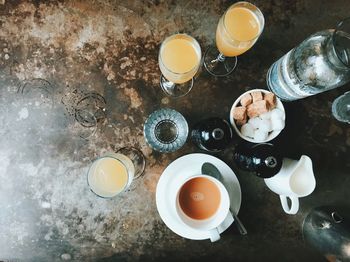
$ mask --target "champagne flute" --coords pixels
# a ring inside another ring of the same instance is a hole
[[[209,73],[215,76],[226,76],[233,72],[237,64],[237,56],[242,54],[251,48],[258,39],[262,32],[264,27],[264,17],[261,11],[257,7],[250,3],[246,2],[237,2],[229,7],[219,21],[216,32],[216,47],[214,46],[209,47],[204,56],[204,66]]]
[[[175,34],[165,39],[161,45],[159,55],[159,66],[162,74],[160,81],[160,85],[165,94],[172,97],[181,97],[187,94],[192,89],[194,81],[193,78],[200,67],[201,59],[201,51],[199,43],[192,37],[186,34]]]

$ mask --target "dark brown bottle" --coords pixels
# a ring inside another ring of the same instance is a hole
[[[255,173],[258,177],[265,178],[269,178],[277,174],[280,170],[282,166],[282,158],[277,149],[273,144],[268,143],[254,144],[243,143],[236,146],[233,158],[238,167],[244,170],[251,171]]]
[[[218,152],[226,148],[230,144],[233,135],[231,127],[229,123],[225,120],[217,117],[205,119],[196,124],[193,128],[191,133],[191,137],[194,144],[199,148],[206,151],[213,152]]]

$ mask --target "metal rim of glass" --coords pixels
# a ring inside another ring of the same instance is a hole
[[[92,162],[88,170],[87,175],[87,183],[89,187],[91,192],[92,192],[97,196],[104,199],[109,199],[113,198],[122,193],[125,192],[128,187],[128,186],[130,183],[130,173],[128,169],[124,163],[120,160],[110,155],[106,154],[106,155],[99,157]],[[119,162],[124,166],[127,171],[128,175],[128,179],[127,182],[123,188],[118,192],[112,196],[107,197],[103,196],[100,195],[93,191],[89,183],[89,175],[92,167],[99,161],[106,158],[111,158]]]

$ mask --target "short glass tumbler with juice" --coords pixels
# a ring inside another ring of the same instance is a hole
[[[92,191],[96,194],[101,197],[108,198],[113,197],[125,190],[130,184],[133,178],[135,170],[131,160],[125,156],[121,154],[108,154],[94,161],[90,168],[88,172],[88,183]]]
[[[192,80],[200,67],[201,61],[201,51],[199,43],[192,37],[186,34],[175,34],[165,39],[160,47],[159,58],[159,65],[162,75],[160,81],[161,89],[169,96],[176,97],[180,97],[185,95],[192,89],[194,80]]]
[[[213,46],[208,49],[204,57],[204,65],[209,73],[215,76],[227,76],[234,70],[237,64],[237,56],[242,54],[251,48],[258,39],[264,28],[264,17],[261,11],[257,7],[250,3],[246,2],[237,2],[228,8],[228,9],[220,19],[216,31],[216,48]]]

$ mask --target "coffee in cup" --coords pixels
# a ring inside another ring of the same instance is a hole
[[[180,183],[177,189],[176,210],[179,217],[186,225],[198,230],[208,231],[212,242],[216,241],[220,239],[220,235],[217,227],[225,220],[228,215],[232,216],[229,210],[230,202],[228,192],[221,182],[214,178],[206,175],[198,175],[189,178],[182,183]]]
[[[189,180],[181,187],[179,194],[179,203],[180,207],[185,214],[190,218],[200,220],[207,219],[213,216],[217,211],[220,205],[221,198],[219,189],[214,182],[204,177],[196,177]]]

